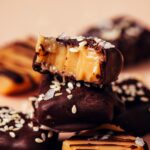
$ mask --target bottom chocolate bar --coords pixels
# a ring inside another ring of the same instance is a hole
[[[120,114],[124,110],[124,106],[120,101],[115,93],[113,93],[109,86],[101,87],[95,87],[85,83],[81,82],[72,82],[74,81],[66,82],[62,81],[58,78],[51,76],[48,73],[43,80],[40,89],[41,93],[37,98],[35,97],[33,101],[35,119],[40,123],[47,126],[56,131],[64,132],[72,132],[84,130],[96,127],[102,124],[111,122],[115,114]]]
[[[96,131],[85,131],[85,132],[75,136],[70,139],[63,142],[63,146],[62,150],[148,150],[147,144],[143,141],[143,139],[139,137],[135,137],[131,135],[127,134],[123,132],[115,132],[103,130],[98,130]]]

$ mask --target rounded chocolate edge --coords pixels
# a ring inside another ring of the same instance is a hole
[[[102,69],[100,70],[103,70],[102,75],[102,84],[107,84],[112,82],[113,81],[117,80],[118,77],[123,67],[123,63],[124,61],[122,53],[117,49],[115,48],[111,48],[109,49],[103,49],[104,57],[105,55],[106,59],[102,64],[101,67]]]

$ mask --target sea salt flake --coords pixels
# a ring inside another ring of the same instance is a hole
[[[85,41],[83,41],[79,43],[79,47],[83,47],[88,43]]]
[[[115,46],[108,42],[107,41],[104,45],[104,48],[107,49],[114,48]]]
[[[145,144],[143,139],[139,137],[136,137],[135,142],[136,145],[143,147],[144,145]]]
[[[48,100],[54,97],[55,90],[53,89],[49,89],[46,93],[44,97],[44,100]]]

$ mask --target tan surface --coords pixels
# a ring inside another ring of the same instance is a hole
[[[0,27],[0,41],[7,41],[30,33],[36,35],[40,33],[46,35],[57,35],[64,32],[71,34],[77,33],[89,25],[100,22],[100,20],[106,19],[108,17],[120,14],[128,14],[136,17],[140,19],[145,21],[145,23],[150,25],[150,0],[0,0],[0,16],[1,20]]]
[[[6,42],[25,35],[30,35],[28,34],[36,35],[41,34],[49,36],[51,35],[53,36],[58,35],[63,32],[70,34],[77,34],[90,25],[98,23],[102,20],[112,16],[125,14],[130,15],[136,17],[145,22],[145,24],[150,25],[150,0],[52,0],[0,0],[0,16],[1,20],[0,27],[0,45],[2,45]],[[5,97],[0,96],[0,105],[8,105],[18,109],[26,111],[31,110],[27,100],[26,99],[18,97],[11,98]],[[141,76],[145,80],[148,85],[150,85],[150,63],[147,63],[147,65],[141,65],[137,67],[130,69],[126,72],[134,73]]]

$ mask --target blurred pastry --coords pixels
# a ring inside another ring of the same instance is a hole
[[[3,150],[44,150],[42,149],[47,150],[53,149],[51,150],[56,150],[56,148],[57,134],[52,132],[52,131],[44,126],[38,124],[33,121],[34,120],[29,119],[29,116],[20,112],[17,112],[7,107],[0,107],[0,149]]]
[[[49,38],[41,36],[40,36],[37,43],[36,48],[36,52],[34,61],[33,65],[33,69],[42,73],[50,72],[52,74],[58,74],[63,77],[73,79],[77,81],[82,81],[90,83],[101,84],[107,84],[117,79],[122,67],[123,61],[123,59],[121,54],[115,47],[115,46],[110,43],[109,43],[98,38],[94,38],[88,37],[87,38],[79,36],[71,37],[66,36],[62,36],[55,38],[51,37]]]
[[[33,38],[27,38],[26,40],[18,41],[11,43],[0,48],[0,94],[7,95],[11,95],[23,93],[35,90],[40,82],[41,76],[40,74],[32,70],[32,62],[34,55],[34,49],[35,39]]]
[[[102,39],[113,43],[122,53],[124,57],[125,65],[126,66],[128,66],[150,59],[150,30],[145,26],[133,18],[131,17],[122,16],[124,17],[118,17],[105,21],[103,21],[100,25],[94,26],[90,28],[81,35],[83,35],[88,37],[91,36],[102,38]]]

